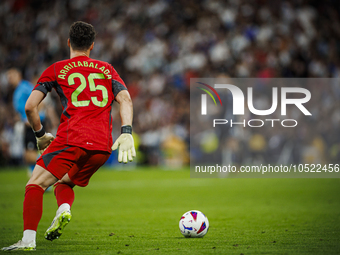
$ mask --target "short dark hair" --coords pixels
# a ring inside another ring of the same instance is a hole
[[[70,28],[69,35],[70,43],[73,49],[76,50],[88,50],[94,41],[96,34],[94,27],[90,24],[81,21],[77,21],[72,24]]]

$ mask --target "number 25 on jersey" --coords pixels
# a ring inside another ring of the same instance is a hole
[[[68,84],[71,86],[75,84],[75,79],[78,78],[80,79],[80,84],[72,94],[71,97],[72,104],[76,107],[84,107],[89,105],[91,100],[94,105],[95,105],[99,107],[104,107],[107,105],[108,101],[108,92],[105,86],[101,85],[95,85],[94,79],[101,79],[105,80],[105,77],[103,73],[91,73],[88,75],[88,79],[86,79],[83,74],[79,73],[72,73],[68,78]],[[90,100],[78,100],[78,96],[83,92],[87,85],[87,81],[88,80],[88,82],[90,90],[91,91],[96,92],[94,91],[100,90],[102,93],[103,100],[99,101],[96,96],[91,96]]]

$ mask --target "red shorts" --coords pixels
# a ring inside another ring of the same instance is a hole
[[[87,186],[90,178],[107,160],[111,154],[109,152],[101,151],[96,151],[88,150],[78,147],[65,145],[58,142],[54,140],[37,161],[37,164],[47,170],[60,180],[67,172],[72,182],[76,185],[83,187]]]

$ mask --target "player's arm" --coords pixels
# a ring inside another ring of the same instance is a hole
[[[121,162],[127,163],[127,160],[132,161],[134,156],[136,158],[136,153],[134,145],[134,141],[132,135],[133,106],[131,98],[129,92],[126,90],[122,90],[117,94],[115,99],[120,105],[120,110],[121,126],[122,124],[121,130],[121,134],[112,146],[112,150],[116,150],[119,146],[118,161]]]
[[[133,106],[131,98],[129,93],[127,90],[123,90],[118,93],[116,97],[116,101],[120,104],[120,111],[121,125],[124,126],[132,126],[133,114]]]
[[[38,109],[39,105],[46,95],[40,91],[36,90],[33,90],[26,102],[25,109],[26,115],[29,122],[33,130],[34,131],[38,131],[42,129],[42,125],[40,120],[39,111]]]
[[[30,124],[34,132],[37,139],[37,146],[41,153],[47,148],[54,139],[53,135],[45,132],[44,128],[41,123],[38,109],[39,105],[42,101],[44,99],[45,95],[44,93],[38,90],[33,90],[27,101],[25,106],[25,110],[28,121]]]

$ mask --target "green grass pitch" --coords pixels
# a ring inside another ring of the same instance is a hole
[[[55,214],[57,207],[53,192],[44,195],[44,212],[37,232],[37,250],[34,254],[340,254],[340,179],[191,179],[188,169],[177,171],[161,171],[150,168],[140,168],[135,171],[114,171],[103,168],[95,174],[86,188],[75,188],[75,201],[72,208],[73,218],[60,238],[52,242],[45,240],[43,236]],[[24,187],[27,180],[26,172],[22,169],[0,170],[0,247],[11,245],[22,237],[22,204],[24,196]],[[197,239],[183,238],[179,230],[178,223],[182,213],[192,209],[200,210],[206,214],[210,222],[210,229],[204,238]]]

